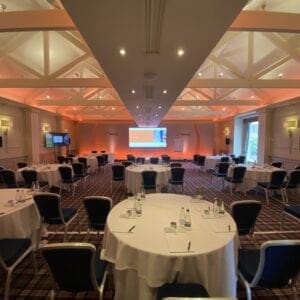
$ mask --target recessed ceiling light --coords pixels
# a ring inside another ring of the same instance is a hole
[[[125,56],[126,54],[126,50],[123,48],[122,47],[119,51],[119,52],[121,56]]]
[[[160,109],[163,107],[159,106],[157,107]]]
[[[136,109],[139,109],[139,105],[138,106],[137,104]]]
[[[221,109],[224,111],[227,109],[224,107]]]
[[[251,99],[254,99],[254,95],[253,96],[252,94]]]
[[[163,90],[163,94],[167,94],[167,90]]]
[[[183,49],[181,47],[179,50],[178,48],[177,54],[179,57],[183,56],[185,53]]]
[[[100,94],[98,98],[99,99],[100,99],[101,101],[102,97]]]
[[[112,110],[115,110],[115,107],[112,107]]]
[[[131,93],[134,94],[137,92],[134,90],[132,90]]]
[[[48,95],[45,96],[47,97],[45,98],[50,99],[50,96]]]
[[[284,77],[283,76],[283,73],[279,73],[278,76],[280,78]]]
[[[219,73],[219,77],[223,77],[224,74],[221,72]]]

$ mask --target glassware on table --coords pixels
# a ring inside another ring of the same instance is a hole
[[[178,224],[179,222],[179,226],[184,227],[185,225],[185,208],[183,207],[181,207],[179,219]]]
[[[136,214],[137,216],[141,216],[142,214],[142,204],[141,199],[137,199],[136,210]]]
[[[186,230],[191,230],[191,218],[189,209],[186,210],[185,219],[185,225],[184,225]]]

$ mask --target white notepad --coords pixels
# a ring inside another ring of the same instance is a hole
[[[169,233],[165,235],[167,240],[169,251],[171,253],[192,253],[193,251],[193,247],[192,243],[187,235],[181,234],[171,233]],[[190,242],[191,242],[190,249],[188,249],[189,243]]]

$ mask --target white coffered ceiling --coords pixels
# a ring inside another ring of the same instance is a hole
[[[247,1],[200,0],[130,0],[126,1],[78,0],[49,1],[41,0],[0,0],[0,97],[47,110],[81,121],[112,120],[135,120],[139,126],[157,126],[161,120],[218,120],[260,107],[300,97],[300,0],[252,0],[239,12]],[[119,53],[120,48],[126,48],[126,54],[123,58]],[[177,57],[179,47],[185,51],[183,56]],[[130,93],[134,88],[135,94]]]

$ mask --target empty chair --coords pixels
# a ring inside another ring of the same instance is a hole
[[[198,157],[197,165],[203,169],[201,170],[203,170],[205,163],[206,156],[200,155]]]
[[[104,233],[105,223],[106,225],[106,220],[112,206],[112,199],[108,197],[98,196],[88,196],[83,199],[83,203],[87,212],[88,216],[88,232],[92,229],[97,231],[97,232],[99,236],[99,232]]]
[[[77,155],[73,154],[68,154],[68,157],[73,157],[73,158]]]
[[[229,157],[225,156],[224,156],[222,157],[221,157],[220,161],[223,162],[229,162]]]
[[[80,233],[80,226],[78,213],[76,208],[72,207],[64,208],[61,207],[61,199],[60,195],[53,193],[40,192],[40,193],[33,193],[33,199],[38,209],[42,222],[46,224],[53,225],[64,225],[64,240],[66,239],[67,231],[69,225],[76,217],[78,222],[78,230]]]
[[[153,170],[146,170],[141,173],[142,175],[142,187],[146,192],[150,190],[157,190],[156,182],[157,172]]]
[[[281,229],[283,229],[284,221],[284,217],[287,216],[288,216],[293,219],[299,222],[300,220],[300,205],[285,205],[282,214],[282,218]]]
[[[5,187],[9,188],[13,188],[24,187],[24,182],[17,182],[16,179],[15,173],[13,170],[7,169],[5,169],[0,171],[0,175],[2,179],[2,181]]]
[[[97,150],[92,150],[91,153],[95,154],[96,152],[97,154]]]
[[[235,158],[235,154],[231,154],[228,156],[232,159]]]
[[[133,163],[130,161],[122,161],[122,164],[125,168],[132,165]]]
[[[237,225],[238,234],[241,236],[250,234],[254,240],[254,230],[256,221],[262,207],[262,205],[259,201],[253,200],[242,200],[240,201],[235,201],[231,204],[230,208],[230,212]]]
[[[104,153],[101,155],[105,158],[104,159],[105,164],[109,164],[108,158],[108,154]]]
[[[239,185],[243,184],[245,172],[246,172],[246,167],[242,166],[237,166],[233,168],[232,172],[232,176],[228,177],[229,176],[224,177],[224,180],[228,182],[229,182],[230,186],[229,184],[230,189],[230,193],[232,196],[232,186],[235,185]],[[245,195],[245,190],[243,187],[243,189]]]
[[[279,171],[274,171],[271,173],[271,177],[270,182],[258,182],[257,184],[264,189],[266,197],[267,202],[269,205],[269,191],[279,190],[281,193],[283,203],[285,201],[284,188],[283,186],[285,178],[287,174],[287,172],[283,170],[277,170]]]
[[[101,150],[100,153],[102,153],[102,154],[107,152],[105,151],[107,150]]]
[[[38,180],[38,174],[36,170],[33,170],[25,169],[21,171],[22,177],[24,178],[25,186],[26,188],[30,188],[34,185],[32,184],[38,184],[41,190],[42,190],[49,185],[47,181],[42,181]]]
[[[240,155],[239,158],[239,162],[240,164],[244,164],[246,159],[246,156]]]
[[[17,162],[17,165],[18,169],[27,167],[27,162]]]
[[[86,182],[89,177],[89,174],[87,173],[83,163],[78,162],[74,162],[73,164],[72,162],[73,173],[74,171],[74,177],[77,179],[83,179],[84,184],[84,188],[86,186]]]
[[[196,164],[198,163],[198,157],[201,155],[197,154],[194,154],[193,157],[193,163]]]
[[[124,186],[125,174],[125,167],[123,165],[119,165],[115,164],[117,165],[112,165],[112,171],[111,188],[111,192],[112,194],[113,184],[115,182],[121,182]]]
[[[65,157],[63,156],[57,156],[57,160],[59,164],[61,164],[65,163]]]
[[[61,195],[61,191],[63,186],[67,186],[67,189],[72,188],[72,194],[74,197],[75,191],[75,189],[77,185],[76,182],[80,180],[80,178],[73,175],[73,171],[71,167],[67,166],[60,166],[58,169],[61,178],[60,183],[60,188],[59,192]]]
[[[87,163],[87,158],[85,157],[79,157],[78,159],[78,163],[79,162],[84,164],[84,168],[85,168],[87,172],[90,167]]]
[[[92,290],[96,290],[99,294],[99,300],[103,299],[104,288],[107,275],[107,262],[100,259],[99,249],[97,251],[94,245],[87,243],[54,243],[52,244],[44,245],[39,248],[39,251],[43,259],[48,266],[51,276],[53,284],[53,288],[51,292],[51,299],[54,299],[56,291],[61,290],[72,292],[80,292]]]
[[[139,164],[145,164],[145,157],[137,157],[136,159],[136,163]]]
[[[96,156],[98,167],[99,172],[101,169],[102,168],[103,168],[107,165],[105,161],[105,159],[103,155],[98,155],[100,156]]]
[[[167,283],[157,289],[157,300],[160,300],[171,297],[170,298],[174,299],[175,296],[177,300],[178,299],[182,297],[186,298],[186,297],[190,298],[201,297],[209,297],[209,295],[207,291],[203,286],[199,284],[189,283],[182,284],[178,283]]]
[[[34,269],[37,271],[36,265],[36,261],[34,251],[36,246],[32,244],[31,239],[27,238],[6,238],[4,239],[0,239],[0,266],[6,273],[6,279],[4,291],[4,300],[9,300],[10,287],[11,281],[12,272],[27,255],[31,252],[33,256]]]
[[[288,202],[287,189],[299,189],[300,187],[300,170],[296,169],[298,170],[295,170],[291,171],[289,175],[287,180],[283,186],[284,195],[285,197],[285,202]]]
[[[222,178],[222,182],[223,188],[224,190],[224,177],[226,177],[229,166],[229,163],[227,162],[220,162],[220,163],[216,165],[216,169],[212,170],[211,173],[211,184],[212,182],[213,175],[214,176]]]
[[[298,166],[296,166],[295,169],[298,170],[300,169],[300,165]]]
[[[133,162],[134,164],[136,159],[135,156],[131,154],[127,154],[127,160]]]
[[[175,167],[171,168],[171,177],[169,181],[169,191],[171,191],[172,187],[173,186],[180,185],[182,193],[184,192],[184,179],[185,169],[181,167]]]
[[[182,167],[182,163],[176,162],[172,162],[170,165],[171,168],[180,167]]]
[[[282,166],[282,162],[276,161],[277,162],[273,162],[272,161],[271,166],[278,168],[281,168]]]
[[[167,155],[161,155],[162,163],[165,164],[169,164],[171,160],[171,157]]]
[[[251,289],[257,287],[270,289],[273,288],[280,288],[288,286],[292,287],[295,298],[296,300],[296,290],[295,288],[296,278],[299,272],[300,266],[300,240],[274,240],[265,242],[262,244],[260,249],[239,249],[238,267],[239,271],[239,276],[246,289],[247,295],[247,300],[252,300]]]
[[[240,158],[238,157],[235,157],[231,158],[231,159],[234,164],[239,164],[240,162]]]
[[[150,163],[153,164],[158,164],[159,162],[159,158],[157,157],[150,157]]]
[[[65,158],[65,162],[68,164],[72,164],[73,162],[73,157],[69,157],[69,156]]]

